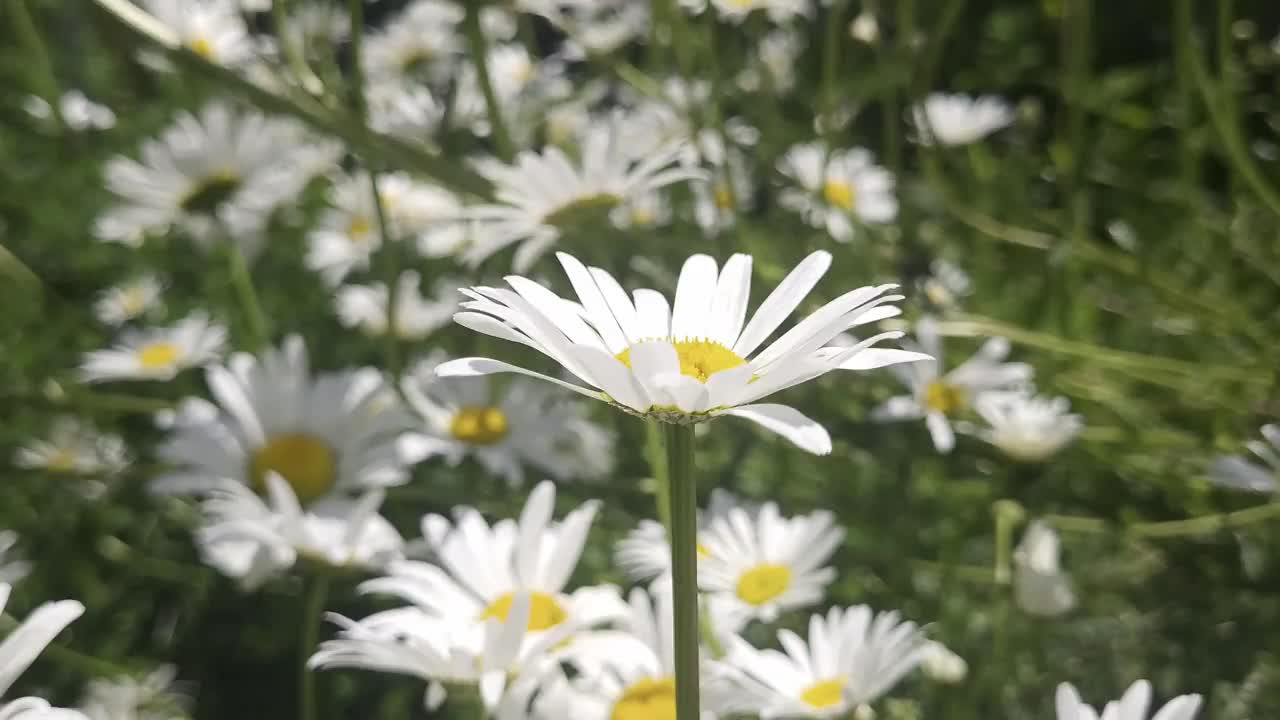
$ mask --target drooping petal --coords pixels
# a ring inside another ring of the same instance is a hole
[[[773,404],[756,404],[731,408],[715,414],[731,415],[753,421],[765,428],[782,436],[801,448],[815,454],[822,455],[830,454],[832,448],[831,439],[824,427],[789,406]]]
[[[732,349],[741,357],[747,357],[777,329],[804,299],[830,267],[832,256],[823,250],[811,254],[793,269],[762,303],[737,340]]]

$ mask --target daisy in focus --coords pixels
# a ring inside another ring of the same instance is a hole
[[[602,221],[612,209],[662,187],[702,176],[699,171],[674,165],[684,145],[676,140],[659,146],[641,160],[634,157],[627,138],[627,122],[619,117],[589,127],[580,144],[580,161],[573,160],[557,147],[548,147],[539,152],[526,151],[519,154],[511,166],[489,158],[477,164],[478,171],[494,184],[495,203],[469,207],[466,215],[476,222],[474,241],[462,256],[463,260],[475,265],[511,245],[519,245],[514,258],[515,272],[525,272],[566,232]]]
[[[1096,720],[1100,717],[1106,720],[1147,720],[1152,691],[1150,683],[1145,680],[1138,680],[1128,688],[1120,700],[1109,702],[1100,714],[1092,707],[1084,703],[1076,689],[1066,682],[1058,686],[1055,698],[1057,720]],[[1155,713],[1150,720],[1193,720],[1198,712],[1202,702],[1201,696],[1197,694],[1188,694],[1173,698]]]
[[[949,146],[964,145],[978,141],[993,133],[1010,125],[1014,119],[1013,108],[1001,98],[988,95],[972,98],[966,95],[933,93],[912,110],[913,121],[921,143],[928,145],[937,144]]]
[[[405,340],[422,340],[435,331],[448,324],[459,305],[456,283],[446,280],[438,283],[436,297],[426,298],[421,295],[419,274],[412,270],[401,273],[396,289],[394,335]],[[335,295],[335,307],[339,320],[344,327],[358,328],[369,336],[384,336],[388,329],[388,289],[385,284],[377,283],[372,285],[349,285],[341,287]]]
[[[986,421],[987,427],[976,430],[979,437],[998,448],[1011,458],[1024,462],[1038,462],[1048,459],[1073,441],[1083,428],[1083,421],[1080,416],[1069,412],[1069,401],[1065,398],[1052,398],[1036,396],[1023,392],[996,392],[982,393],[974,402],[974,410]]]
[[[714,684],[707,705],[718,712],[757,714],[764,718],[841,718],[880,697],[921,662],[927,641],[914,622],[901,621],[897,612],[875,613],[865,605],[846,609],[833,608],[824,616],[815,614],[810,621],[807,641],[789,630],[780,630],[777,637],[785,652],[756,649],[740,638],[731,638],[724,657],[709,664]]]
[[[94,304],[94,312],[99,321],[110,326],[119,326],[145,315],[162,307],[161,294],[164,286],[155,276],[143,275],[117,286],[105,290]]]
[[[567,393],[542,383],[520,379],[501,385],[488,378],[438,378],[434,372],[444,359],[437,355],[421,361],[402,383],[403,394],[424,423],[418,430],[406,434],[400,442],[402,458],[415,464],[439,456],[454,467],[470,455],[490,473],[506,479],[513,487],[524,483],[525,466],[559,480],[600,478],[612,470],[613,439],[610,433],[588,419],[580,403]]]
[[[862,370],[929,358],[921,353],[872,347],[879,341],[901,337],[899,332],[880,333],[850,348],[825,347],[845,330],[900,314],[891,285],[859,288],[841,295],[756,352],[805,298],[831,264],[830,254],[816,251],[799,264],[765,300],[750,321],[746,322],[752,260],[749,255],[734,254],[721,269],[709,255],[693,255],[682,267],[673,305],[659,292],[640,288],[630,297],[606,270],[586,267],[567,253],[557,254],[581,302],[576,305],[524,277],[507,276],[510,289],[479,287],[464,291],[471,299],[454,319],[470,329],[533,348],[555,361],[584,384],[579,385],[484,357],[450,361],[436,369],[439,376],[473,376],[512,372],[538,377],[635,414],[671,423],[692,424],[727,415],[748,419],[813,453],[826,454],[832,449],[827,430],[791,407],[755,402],[771,394],[839,369]]]
[[[402,484],[409,478],[395,448],[397,437],[411,423],[379,372],[371,368],[313,374],[302,338],[290,335],[279,349],[268,349],[259,358],[242,352],[231,355],[225,365],[212,365],[206,369],[206,382],[217,404],[197,399],[184,403],[168,439],[159,447],[158,456],[178,469],[153,481],[153,489],[162,492],[195,493],[210,491],[230,478],[266,494],[268,474],[278,474],[291,488],[295,497],[304,505],[331,496],[343,497],[366,490]]]
[[[1034,370],[1028,364],[1003,362],[1011,349],[1004,338],[991,338],[968,360],[945,374],[941,372],[943,349],[936,322],[932,317],[926,316],[917,321],[915,343],[909,345],[938,360],[931,363],[920,363],[891,370],[912,394],[892,397],[873,411],[872,419],[883,422],[924,419],[936,449],[943,454],[953,449],[956,440],[951,419],[971,407],[976,397],[985,392],[1016,390],[1031,380]]]
[[[1246,446],[1261,463],[1242,455],[1224,455],[1213,458],[1208,467],[1208,479],[1219,486],[1259,493],[1274,494],[1280,491],[1280,425],[1269,424],[1263,426],[1260,431],[1263,439],[1249,441]]]
[[[212,322],[205,313],[197,312],[170,327],[127,332],[112,348],[88,353],[80,367],[80,373],[83,380],[90,383],[107,381],[136,380],[167,381],[173,379],[182,370],[203,365],[214,360],[223,352],[227,338],[226,328]]]
[[[403,540],[391,524],[377,513],[385,496],[382,490],[370,490],[357,500],[329,499],[304,510],[290,485],[275,472],[267,472],[265,501],[242,482],[227,480],[212,490],[203,504],[206,520],[197,537],[197,545],[206,562],[237,581],[246,589],[254,589],[270,578],[285,572],[301,559],[336,569],[356,568],[367,571],[380,571],[402,556]]]
[[[742,507],[731,508],[721,516],[713,518],[699,537],[700,554],[698,567],[699,587],[721,606],[727,627],[740,628],[752,619],[771,623],[783,612],[816,604],[823,599],[826,587],[836,578],[835,569],[825,565],[843,540],[844,530],[835,526],[834,516],[825,510],[790,518],[781,517],[776,503],[767,502],[755,514]]]
[[[898,202],[894,192],[895,177],[888,170],[875,164],[869,151],[860,148],[828,151],[820,142],[794,146],[778,162],[777,170],[799,186],[783,189],[778,201],[785,207],[801,214],[812,227],[826,230],[836,241],[844,243],[852,240],[856,230],[856,223],[873,224],[893,222],[898,212]]]
[[[0,697],[6,694],[12,685],[57,635],[84,612],[84,605],[74,599],[44,603],[38,607],[0,642]],[[52,708],[45,700],[35,697],[24,697],[10,700],[0,700],[0,718],[7,720],[88,720],[76,710]],[[5,609],[12,589],[9,584],[0,584],[0,614]]]
[[[115,434],[103,434],[76,418],[67,416],[55,420],[46,439],[31,440],[17,449],[13,462],[18,467],[62,474],[93,475],[109,475],[120,471],[129,464],[124,440]]]
[[[1060,565],[1061,542],[1056,531],[1047,523],[1041,520],[1031,522],[1014,554],[1014,593],[1017,604],[1025,611],[1034,615],[1055,616],[1068,612],[1076,606],[1076,598],[1070,578]]]
[[[174,692],[173,687],[178,669],[172,665],[163,665],[140,677],[122,676],[107,678],[102,677],[91,679],[79,709],[91,720],[173,720],[187,715],[188,698]]]

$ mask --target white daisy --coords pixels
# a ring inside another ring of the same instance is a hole
[[[456,69],[455,59],[465,51],[464,36],[458,27],[464,16],[464,11],[456,4],[439,0],[414,0],[399,14],[383,25],[381,30],[369,34],[363,48],[362,66],[371,82],[415,80],[428,82],[438,88],[445,86]]]
[[[927,640],[920,662],[920,668],[925,675],[939,682],[947,684],[956,684],[964,680],[968,672],[968,664],[964,659],[941,643],[931,640]]]
[[[1262,440],[1249,441],[1245,446],[1263,463],[1259,463],[1241,455],[1223,455],[1215,458],[1208,464],[1208,477],[1211,482],[1220,486],[1257,493],[1274,494],[1280,491],[1280,425],[1268,424],[1261,428]]]
[[[572,3],[550,19],[566,34],[565,46],[562,51],[569,60],[584,60],[592,56],[609,54],[648,32],[650,25],[650,9],[648,5],[627,0],[592,1]]]
[[[768,720],[775,718],[839,718],[878,698],[918,665],[925,653],[926,640],[914,622],[900,621],[898,612],[875,613],[865,605],[846,609],[832,608],[825,617],[817,614],[810,619],[808,643],[790,630],[780,630],[777,637],[785,652],[756,649],[737,636],[730,639],[724,659],[710,662],[711,675],[715,683],[722,683],[710,696],[708,706],[723,713],[747,712]]]
[[[256,58],[255,44],[235,2],[228,0],[142,0],[143,7],[176,34],[180,43],[191,51],[214,63],[229,66],[243,65]],[[169,63],[158,63],[166,68]]]
[[[864,9],[849,23],[849,37],[869,45],[875,45],[880,39],[880,30],[878,22],[874,13]]]
[[[226,328],[211,321],[207,314],[198,311],[169,327],[132,331],[127,331],[112,348],[87,353],[80,368],[81,378],[87,382],[138,380],[169,381],[183,370],[203,365],[216,359],[223,351],[227,338]]]
[[[576,163],[557,147],[549,147],[538,153],[528,151],[520,153],[512,166],[491,159],[478,164],[478,170],[494,184],[497,202],[468,208],[468,216],[477,221],[476,239],[463,256],[468,263],[478,263],[510,245],[520,243],[513,262],[518,273],[529,267],[559,239],[562,233],[583,225],[622,203],[666,185],[701,176],[697,170],[672,166],[683,147],[678,141],[658,147],[644,159],[637,160],[629,153],[626,123],[617,117],[589,128],[581,144],[581,161]]]
[[[518,99],[537,80],[541,66],[522,44],[513,43],[493,46],[488,51],[486,60],[489,80],[499,107],[503,109],[507,122],[511,122],[510,116]],[[490,134],[488,106],[474,64],[462,66],[458,77],[452,117],[455,124],[470,128],[473,133],[482,137]]]
[[[958,94],[931,93],[922,104],[913,107],[912,114],[919,141],[924,144],[959,145],[973,143],[1011,124],[1014,118],[1013,108],[1001,98],[988,95],[975,98]]]
[[[218,406],[204,401],[189,402],[174,423],[174,430],[158,450],[159,458],[179,469],[157,479],[153,488],[165,492],[203,492],[219,486],[224,479],[236,479],[264,493],[268,473],[279,473],[304,504],[330,495],[343,496],[364,490],[403,484],[409,477],[395,450],[395,442],[409,422],[379,372],[370,369],[312,374],[302,338],[290,335],[279,349],[269,349],[260,358],[244,353],[233,354],[224,365],[213,365],[206,369],[207,384]]]
[[[954,264],[939,257],[930,264],[930,274],[919,282],[919,288],[932,305],[945,309],[955,308],[961,298],[968,296],[972,290],[971,280],[968,274]]]
[[[680,4],[690,12],[701,13],[709,4],[715,8],[720,18],[736,23],[742,22],[753,12],[758,10],[766,12],[773,23],[781,23],[797,17],[809,17],[812,13],[811,0],[680,0]]]
[[[31,440],[17,449],[14,459],[15,466],[30,469],[39,469],[56,473],[88,475],[113,474],[125,468],[129,464],[123,439],[113,434],[103,434],[76,418],[62,417],[55,420],[46,439]]]
[[[84,612],[84,606],[75,599],[44,603],[36,609],[0,642],[0,697],[6,693],[17,679],[60,632]],[[35,697],[25,697],[0,702],[0,720],[88,720],[77,711],[52,707],[45,701]],[[0,583],[0,613],[4,610],[10,595],[11,585]]]
[[[979,394],[990,391],[1015,390],[1031,380],[1034,372],[1028,364],[1003,362],[1010,350],[1009,344],[1004,338],[991,338],[968,360],[945,374],[941,372],[943,349],[936,323],[932,317],[924,316],[917,322],[915,344],[903,343],[936,358],[936,362],[915,364],[911,366],[892,370],[897,378],[910,389],[911,394],[892,397],[873,411],[872,418],[878,421],[925,420],[935,446],[939,452],[948,453],[954,446],[955,438],[950,418],[968,409]]]
[[[750,322],[746,322],[752,259],[746,254],[733,255],[721,271],[713,257],[694,254],[682,267],[673,308],[662,294],[648,289],[635,290],[633,301],[610,274],[599,268],[588,269],[568,254],[557,253],[582,303],[574,303],[521,276],[507,276],[510,289],[479,287],[464,291],[472,299],[454,319],[473,330],[528,346],[552,358],[587,386],[577,385],[488,358],[466,358],[443,364],[436,373],[443,376],[471,376],[515,372],[545,379],[634,414],[682,424],[702,422],[726,414],[751,420],[814,453],[830,453],[830,439],[825,429],[792,408],[774,404],[750,404],[773,393],[838,369],[859,370],[927,358],[919,353],[871,348],[878,341],[901,336],[897,332],[881,333],[849,349],[823,347],[846,329],[897,315],[899,295],[885,295],[894,285],[860,288],[840,296],[793,327],[759,353],[755,352],[791,314],[830,266],[831,255],[819,251],[809,256],[767,297]]]
[[[752,169],[744,152],[738,147],[731,145],[727,147],[719,132],[703,129],[681,159],[683,163],[706,167],[707,182],[691,183],[694,202],[694,219],[705,232],[714,235],[733,227],[738,214],[751,209],[755,192]]]
[[[79,132],[90,130],[106,130],[115,126],[116,116],[109,107],[93,102],[81,90],[73,89],[63,94],[57,101],[57,114],[67,128]],[[34,117],[46,120],[53,116],[53,109],[46,99],[32,95],[23,104],[23,109]]]
[[[189,699],[173,691],[174,681],[177,675],[177,668],[172,665],[163,665],[140,677],[124,676],[105,678],[101,677],[90,680],[80,710],[92,720],[171,720],[185,716]]]
[[[547,385],[519,379],[500,386],[487,378],[437,378],[434,371],[444,360],[443,355],[435,355],[418,363],[411,374],[401,382],[405,397],[424,422],[420,430],[405,435],[400,446],[403,459],[414,464],[438,456],[455,466],[470,455],[490,473],[505,478],[512,486],[523,483],[525,465],[560,480],[575,478],[598,478],[612,469],[612,436],[586,418],[583,406],[566,393]],[[588,451],[599,456],[588,462]]]
[[[257,253],[264,239],[260,236],[272,211],[295,198],[312,177],[340,155],[340,145],[311,138],[291,120],[269,118],[254,111],[240,112],[223,103],[209,103],[198,116],[180,113],[175,124],[141,146],[141,162],[117,156],[105,166],[106,185],[121,201],[97,219],[94,232],[99,239],[138,247],[148,235],[178,227],[206,248],[218,241],[235,240],[249,257]]]
[[[1060,567],[1061,542],[1057,532],[1047,523],[1041,520],[1031,522],[1014,554],[1014,586],[1015,600],[1024,611],[1035,615],[1056,616],[1071,611],[1076,605],[1076,598],[1070,578]]]
[[[670,223],[671,217],[671,206],[666,196],[659,192],[655,191],[638,195],[612,209],[608,215],[614,227],[621,229],[636,229],[641,230],[662,227]]]
[[[372,130],[421,143],[430,139],[443,116],[444,110],[429,89],[423,86],[389,81],[371,83],[366,90],[369,126]]]
[[[712,518],[699,538],[702,551],[698,566],[699,588],[724,603],[730,626],[740,627],[753,618],[772,623],[782,612],[815,604],[822,600],[826,587],[837,576],[833,567],[825,566],[844,538],[844,530],[836,527],[832,513],[821,511],[790,518],[782,518],[775,503],[768,502],[753,514],[742,508],[731,508],[723,516]]]
[[[420,279],[417,271],[404,271],[397,282],[395,335],[406,340],[421,340],[448,323],[459,305],[456,282],[448,281],[438,282],[436,297],[424,298],[420,290]],[[344,327],[359,328],[369,335],[378,336],[387,334],[388,310],[388,289],[384,283],[371,285],[350,285],[340,288],[335,296],[335,307],[339,320]]]
[[[163,284],[153,275],[142,275],[122,284],[105,290],[94,304],[94,312],[99,321],[107,325],[118,326],[142,316],[161,307],[162,303],[160,296],[163,290]]]
[[[1069,413],[1069,401],[1065,398],[1049,398],[1022,392],[993,391],[980,394],[974,402],[974,409],[987,422],[988,427],[977,429],[977,435],[998,448],[1013,459],[1026,462],[1036,462],[1048,459],[1074,440],[1083,428],[1083,419],[1078,415]]]
[[[24,559],[20,550],[16,547],[20,539],[19,535],[15,531],[9,530],[0,530],[0,584],[10,585],[19,581],[27,576],[31,569],[31,564]]]
[[[402,557],[403,540],[394,528],[377,512],[385,496],[382,490],[371,490],[355,501],[331,499],[304,511],[290,485],[274,471],[266,474],[266,502],[241,482],[228,479],[213,489],[203,504],[206,520],[197,537],[197,544],[206,562],[238,581],[247,589],[255,588],[268,579],[289,570],[300,559],[339,569],[354,568],[378,572]]]
[[[652,580],[665,581],[670,571],[671,552],[665,528],[658,521],[641,520],[639,524],[617,543],[614,555],[615,563],[631,579],[638,582],[644,582]],[[743,506],[733,494],[719,488],[712,489],[708,508],[698,514],[699,539],[697,549],[700,557],[705,557],[708,551],[701,539],[708,525],[714,520],[726,516],[730,510]],[[758,508],[748,508],[754,514]]]
[[[778,198],[781,205],[801,214],[811,226],[824,229],[838,242],[849,242],[855,234],[854,221],[876,224],[892,222],[897,216],[898,202],[894,194],[895,178],[889,170],[874,164],[870,151],[861,148],[828,151],[822,143],[808,143],[792,147],[778,162],[777,171],[793,180],[799,187],[784,189]]]
[[[1120,700],[1107,703],[1100,716],[1095,709],[1083,702],[1075,688],[1066,682],[1058,686],[1055,699],[1057,720],[1112,720],[1146,720],[1152,692],[1150,682],[1139,679],[1128,688]],[[1199,694],[1188,694],[1175,697],[1158,710],[1151,720],[1193,720],[1200,708],[1202,700]]]
[[[744,69],[737,79],[738,87],[748,91],[760,91],[769,90],[776,94],[784,94],[795,88],[795,73],[800,55],[807,46],[806,36],[792,28],[776,28],[771,30],[760,40],[756,55],[760,62]]]

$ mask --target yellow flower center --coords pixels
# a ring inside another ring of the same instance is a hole
[[[283,433],[268,437],[267,442],[252,453],[250,461],[250,475],[254,488],[260,492],[265,492],[266,486],[265,480],[267,472],[272,471],[280,475],[292,488],[299,501],[304,504],[320,497],[329,491],[336,479],[336,454],[321,438],[305,433]]]
[[[346,234],[353,242],[362,243],[368,240],[371,236],[372,224],[369,219],[361,215],[355,215],[349,221],[346,227]]]
[[[141,346],[136,353],[137,362],[142,369],[152,370],[172,366],[179,356],[179,348],[175,343],[167,341],[158,341]]]
[[[855,202],[855,193],[853,188],[849,183],[839,180],[827,179],[823,187],[823,196],[827,202],[848,211],[853,210]]]
[[[136,286],[132,286],[124,289],[120,297],[120,301],[121,309],[128,315],[132,317],[141,313],[145,308],[147,301],[147,296],[142,287]]]
[[[242,181],[236,173],[228,170],[222,170],[213,172],[194,184],[184,197],[180,200],[179,205],[185,212],[211,214],[221,205],[232,197],[240,187]]]
[[[721,183],[714,186],[712,193],[713,202],[716,207],[722,210],[728,210],[732,209],[734,202],[733,194],[729,186]]]
[[[702,558],[709,558],[711,555],[709,548],[704,544],[699,541],[696,545],[696,551],[697,557]]]
[[[924,402],[928,408],[946,414],[950,414],[964,408],[966,401],[964,389],[939,380],[935,380],[925,387]]]
[[[45,464],[47,469],[56,472],[70,472],[75,469],[77,457],[77,454],[74,449],[65,447],[54,450],[47,458]]]
[[[752,605],[762,605],[779,596],[788,589],[791,579],[791,571],[786,565],[762,563],[747,570],[740,575],[736,587],[736,593],[739,598]]]
[[[533,632],[546,630],[554,627],[567,620],[567,612],[552,595],[537,591],[529,593],[530,608],[527,631]],[[479,618],[481,621],[496,618],[504,622],[507,620],[515,593],[505,593],[496,599],[484,609]]]
[[[214,60],[214,49],[211,40],[203,36],[198,36],[188,41],[187,45],[190,50],[206,59],[210,60]]]
[[[806,688],[801,692],[801,700],[812,707],[820,709],[837,705],[843,698],[843,682],[841,678],[831,678],[814,683]]]
[[[676,720],[675,691],[675,681],[672,676],[657,678],[646,678],[639,680],[627,687],[614,705],[608,720]]]
[[[716,372],[746,364],[744,359],[720,343],[709,340],[686,339],[679,341],[664,340],[674,347],[678,355],[681,373],[703,382]],[[630,347],[619,352],[615,357],[625,365],[630,368]]]
[[[652,224],[656,218],[654,213],[646,207],[636,207],[632,209],[631,217],[633,225],[642,226],[646,226]]]
[[[419,47],[413,48],[402,57],[400,62],[402,73],[409,75],[416,75],[425,71],[434,57],[434,53],[428,48]]]
[[[450,424],[450,432],[457,440],[474,445],[489,445],[501,441],[508,433],[508,422],[505,414],[501,409],[491,406],[477,406],[473,407],[463,407],[456,411]]]

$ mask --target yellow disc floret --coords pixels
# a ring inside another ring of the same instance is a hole
[[[924,396],[924,404],[931,409],[947,415],[963,409],[966,399],[964,389],[957,386],[948,384],[942,381],[936,380],[926,386]]]
[[[842,700],[844,682],[839,678],[831,678],[814,683],[803,690],[801,694],[801,700],[812,707],[819,709],[826,708],[836,705]]]
[[[685,339],[678,341],[667,341],[675,348],[679,361],[681,373],[694,378],[701,382],[705,382],[712,375],[719,371],[743,365],[746,361],[727,347],[715,341],[698,339]],[[630,347],[615,355],[618,360],[630,368]]]
[[[292,488],[299,501],[305,503],[320,497],[330,490],[336,479],[336,453],[319,437],[306,433],[283,433],[270,436],[264,444],[252,453],[250,461],[250,473],[253,485],[260,493],[266,490],[265,478],[268,472],[278,473]]]
[[[752,605],[762,605],[780,596],[789,588],[791,579],[791,569],[784,565],[769,563],[762,563],[743,572],[739,577],[736,588],[736,595],[742,600]]]
[[[845,181],[829,179],[823,185],[823,196],[828,203],[848,211],[854,209],[856,196],[853,187]]]
[[[144,369],[156,369],[170,366],[178,359],[179,349],[176,344],[166,341],[159,341],[142,345],[136,352],[137,363]]]
[[[554,627],[567,620],[567,612],[552,595],[537,591],[529,593],[530,607],[527,631],[543,631]],[[486,607],[480,616],[480,621],[495,618],[505,622],[509,614],[515,593],[504,593]]]
[[[455,412],[450,424],[450,432],[457,440],[474,445],[490,445],[502,440],[508,432],[508,423],[505,413],[499,408],[491,406],[476,406],[472,407],[462,407]]]
[[[610,714],[610,720],[676,720],[675,691],[675,680],[671,677],[644,678],[627,687],[614,705]]]

